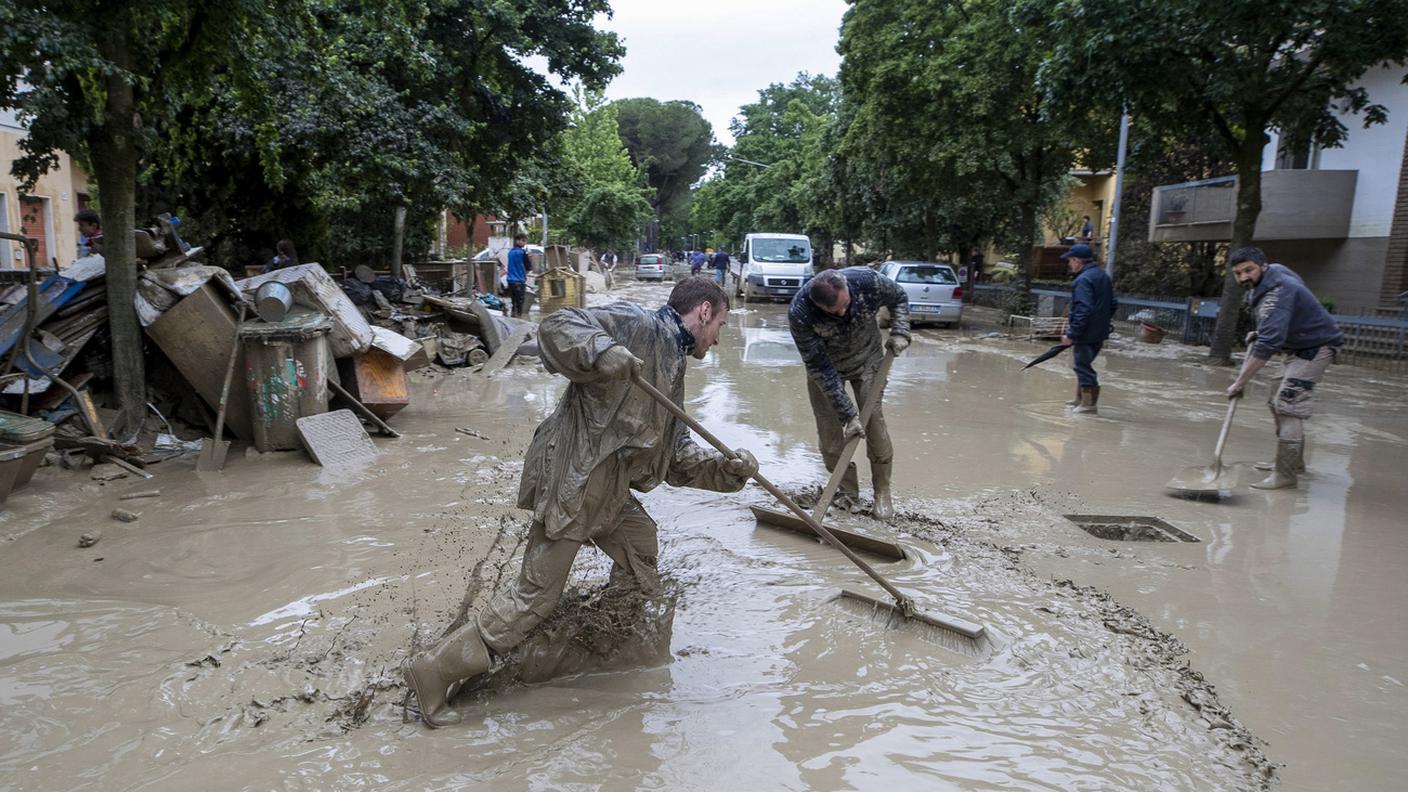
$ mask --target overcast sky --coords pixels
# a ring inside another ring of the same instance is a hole
[[[772,83],[788,83],[801,71],[834,76],[841,60],[835,50],[837,32],[847,3],[840,0],[613,0],[614,18],[599,20],[599,27],[617,32],[627,49],[622,72],[607,89],[607,98],[652,97],[663,101],[681,99],[698,103],[720,142],[733,143],[728,124],[741,105],[757,100],[757,91]]]

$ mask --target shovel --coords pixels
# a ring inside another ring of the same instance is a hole
[[[838,539],[830,530],[814,519],[794,501],[759,472],[755,472],[751,478],[809,526],[814,533],[838,550],[889,594],[893,604],[860,592],[843,589],[840,597],[858,602],[867,609],[888,614],[905,622],[928,626],[937,630],[936,637],[944,646],[968,654],[977,655],[989,652],[993,644],[985,626],[946,614],[921,612],[911,598],[904,594]],[[736,453],[691,417],[667,396],[637,374],[632,374],[632,382],[729,459],[737,459]]]
[[[824,523],[827,512],[862,438],[858,436],[848,440],[811,517],[815,522]],[[827,524],[828,529],[843,543],[852,548],[866,551],[896,561],[902,560],[906,557],[901,547],[895,542],[878,539]],[[866,394],[865,406],[860,413],[859,420],[862,426],[866,426],[873,411],[880,400],[895,356],[887,350],[875,378]],[[790,513],[755,506],[750,507],[759,523],[810,535],[813,531],[808,524]]]
[[[229,393],[239,349],[240,331],[245,317],[247,305],[241,301],[232,348],[225,375],[218,407],[218,412],[213,437],[203,439],[196,466],[197,472],[220,472],[223,468],[230,442],[222,438]]]
[[[1237,405],[1241,396],[1229,400],[1228,408],[1215,445],[1213,464],[1208,467],[1196,467],[1186,468],[1177,476],[1166,484],[1166,488],[1177,494],[1189,497],[1214,496],[1221,492],[1232,489],[1231,483],[1222,479],[1223,469],[1221,460],[1226,441],[1228,437]]]

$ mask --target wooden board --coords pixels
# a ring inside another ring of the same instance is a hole
[[[487,378],[492,376],[508,364],[517,352],[520,345],[524,343],[534,330],[531,326],[520,327],[507,337],[490,358],[480,373]]]
[[[234,342],[236,316],[223,293],[208,283],[180,301],[145,330],[212,410],[218,408],[225,372]],[[251,400],[246,389],[232,386],[228,400],[225,427],[237,437],[246,440],[253,439]],[[246,368],[242,343],[236,354],[236,372],[242,372]]]
[[[409,404],[408,383],[403,365],[398,358],[374,347],[363,354],[350,358],[345,358],[337,362],[343,386],[359,401],[382,420],[388,419]]]

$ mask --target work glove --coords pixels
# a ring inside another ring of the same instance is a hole
[[[595,369],[606,378],[628,380],[639,373],[643,362],[622,345],[614,345],[607,349],[598,356],[595,365]]]
[[[893,355],[897,357],[905,351],[911,343],[909,337],[891,334],[886,343],[886,347]]]
[[[865,437],[865,431],[858,416],[854,416],[846,422],[843,428],[843,440],[848,441],[857,437]]]
[[[731,476],[742,479],[750,478],[758,472],[759,466],[757,461],[752,453],[744,449],[739,449],[735,451],[736,458],[726,460],[722,466],[725,473]]]

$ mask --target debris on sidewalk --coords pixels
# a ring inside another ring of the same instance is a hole
[[[304,446],[313,460],[324,467],[365,462],[375,458],[379,453],[358,418],[349,410],[338,410],[318,415],[297,419],[297,428]]]

